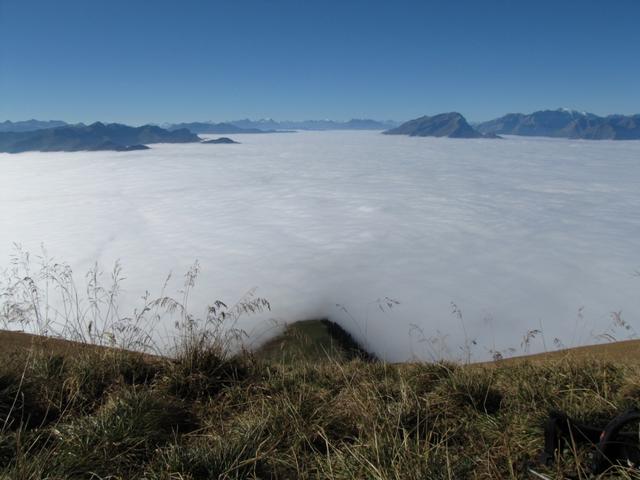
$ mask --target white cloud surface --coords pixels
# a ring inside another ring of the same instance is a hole
[[[549,349],[555,336],[568,345],[593,342],[593,335],[608,328],[610,312],[620,310],[632,326],[640,315],[640,278],[633,275],[640,267],[640,142],[581,141],[511,137],[503,140],[463,140],[385,136],[375,132],[308,132],[304,133],[234,136],[242,145],[155,145],[148,151],[0,154],[0,265],[8,260],[14,241],[35,252],[43,242],[50,254],[71,264],[80,273],[96,261],[108,269],[119,258],[126,272],[125,288],[132,299],[148,289],[157,291],[168,272],[182,273],[198,258],[203,271],[193,300],[201,307],[215,298],[232,301],[254,286],[273,304],[272,317],[287,321],[326,315],[358,331],[336,304],[344,305],[366,330],[367,343],[391,361],[429,355],[425,344],[409,334],[413,323],[421,327],[427,337],[446,337],[454,356],[464,337],[460,323],[451,312],[451,301],[462,310],[469,339],[477,339],[476,358],[488,357],[487,348],[518,347],[525,331],[542,326]],[[387,295],[402,303],[384,314],[372,302]],[[255,317],[247,322],[263,322],[265,317]],[[584,319],[576,319],[582,306]]]

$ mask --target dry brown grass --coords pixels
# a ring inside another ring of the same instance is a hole
[[[592,345],[583,346],[535,354],[521,356],[517,356],[500,360],[505,364],[513,364],[525,362],[538,363],[550,361],[574,360],[583,361],[597,360],[624,363],[636,365],[640,365],[640,340],[625,340],[621,341]]]
[[[298,360],[303,359],[316,361],[322,357],[334,357],[342,355],[338,346],[328,341],[325,327],[314,324],[312,330],[305,326],[308,322],[298,322],[289,327],[285,335],[269,340],[258,351],[259,356],[270,361],[277,361],[292,355]],[[511,357],[495,362],[481,362],[480,365],[511,365],[524,362],[533,363],[568,360],[587,361],[606,361],[638,365],[640,361],[640,340],[627,340],[622,341],[577,347],[541,353]],[[20,351],[33,347],[52,353],[64,355],[89,348],[108,348],[57,338],[45,337],[24,332],[0,330],[0,345],[4,352]]]
[[[0,345],[3,352],[8,354],[34,348],[47,353],[63,355],[68,355],[81,350],[100,348],[96,346],[57,338],[47,337],[32,334],[24,332],[14,331],[0,330]]]
[[[249,356],[229,357],[205,345],[192,355],[152,362],[143,355],[12,332],[0,332],[0,353],[0,480],[54,478],[191,480],[244,478],[373,479],[526,478],[527,468],[543,446],[542,426],[549,409],[559,409],[590,423],[601,424],[624,408],[640,404],[640,366],[635,362],[615,362],[568,355],[537,356],[483,365],[428,364],[421,363],[393,364],[326,357],[325,361],[311,362],[305,356],[282,363]],[[581,452],[564,454],[556,470],[545,472],[557,479],[570,472],[585,472]],[[618,478],[631,478],[632,472],[617,471]]]
[[[188,297],[198,273],[197,263],[186,275],[181,299],[144,297],[144,308],[125,318],[116,312],[119,269],[114,269],[112,287],[101,288],[94,270],[85,301],[75,302],[70,314],[61,318],[62,330],[79,343],[15,332],[0,332],[0,479],[23,480],[76,478],[97,480],[138,478],[150,480],[248,479],[466,479],[525,478],[543,443],[542,427],[550,409],[557,409],[585,422],[600,425],[625,408],[640,405],[640,342],[621,342],[472,365],[433,363],[387,364],[357,355],[342,355],[329,330],[314,322],[285,331],[285,337],[269,342],[261,354],[234,348],[245,335],[236,326],[240,315],[270,308],[266,301],[249,294],[231,307],[216,300],[201,319],[188,313]],[[52,334],[46,290],[23,272],[29,265],[18,260],[5,288],[4,326],[24,326]],[[147,326],[160,322],[166,314],[177,319],[175,346],[168,357],[155,357],[126,350],[153,351]],[[573,451],[561,456],[556,469],[545,471],[553,479],[577,472],[579,478],[587,478],[583,452]],[[77,299],[69,269],[44,264],[44,277]],[[617,469],[617,478],[631,478],[636,472]]]

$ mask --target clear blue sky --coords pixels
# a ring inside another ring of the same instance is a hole
[[[459,111],[472,120],[485,120],[508,112],[567,107],[600,113],[640,113],[640,0],[467,0],[463,1],[395,0],[230,0],[226,1],[100,0],[0,0],[0,120],[36,118],[78,121],[164,122],[268,117],[288,119],[364,117],[401,120],[444,111]]]

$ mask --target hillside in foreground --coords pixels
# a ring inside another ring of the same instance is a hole
[[[421,363],[387,364],[355,353],[359,348],[327,323],[316,321],[296,324],[254,354],[228,355],[211,342],[183,342],[174,360],[15,333],[0,332],[0,479],[34,479],[45,478],[178,479],[313,478],[348,479],[528,478],[527,469],[543,446],[542,426],[550,409],[559,409],[585,421],[601,424],[626,407],[640,403],[639,364],[597,354],[600,358],[567,355],[542,357],[480,365],[430,364]],[[535,467],[556,479],[566,474],[584,471],[586,461],[581,450],[566,453],[552,470]],[[618,468],[615,478],[633,478],[631,472]]]

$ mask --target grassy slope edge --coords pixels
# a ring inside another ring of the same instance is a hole
[[[559,409],[588,422],[601,423],[623,408],[640,404],[640,367],[637,362],[610,361],[605,357],[554,355],[481,365],[425,364],[385,364],[342,355],[340,344],[322,321],[291,326],[283,337],[299,343],[293,348],[282,338],[266,344],[257,354],[227,358],[207,348],[171,359],[154,359],[130,352],[85,346],[0,331],[0,479],[125,478],[165,479],[324,478],[335,479],[526,478],[526,465],[535,458],[543,443],[542,425],[549,409]],[[585,477],[583,451],[568,452],[550,474],[554,479],[576,470]],[[335,352],[330,361],[312,361],[318,353]],[[320,347],[303,348],[303,361],[293,360],[300,348],[312,345],[318,340]],[[631,473],[618,469],[616,478],[633,478]]]

